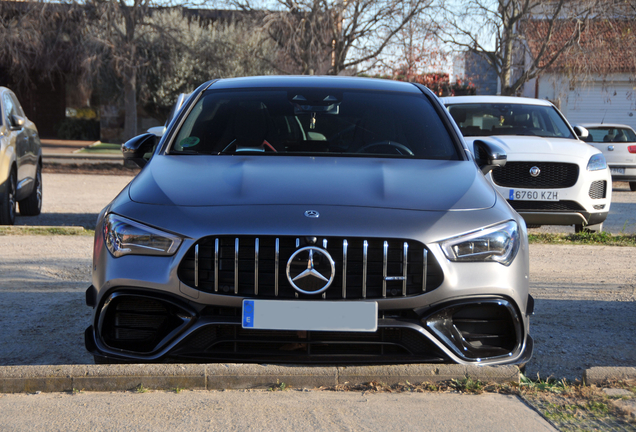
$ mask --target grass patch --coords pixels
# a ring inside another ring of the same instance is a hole
[[[75,153],[79,153],[92,154],[92,153],[99,154],[121,154],[121,144],[107,143],[100,143],[92,145],[88,147],[82,148]]]
[[[550,234],[546,233],[532,234],[528,234],[528,239],[531,244],[560,244],[583,245],[625,246],[630,247],[636,247],[636,235],[616,235],[606,232],[591,233],[589,232],[582,232],[571,234]]]
[[[277,383],[271,387],[268,388],[269,391],[284,391],[289,388],[283,381],[282,383],[278,380],[277,379]]]
[[[133,390],[137,393],[145,393],[149,390],[142,385],[144,384],[140,384]]]
[[[13,235],[42,235],[46,236],[53,235],[80,236],[94,236],[94,230],[86,229],[82,227],[42,226],[2,226],[0,229],[0,236]]]

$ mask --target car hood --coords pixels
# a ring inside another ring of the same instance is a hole
[[[586,162],[591,155],[598,152],[594,147],[580,140],[559,138],[551,138],[532,136],[490,136],[486,137],[464,137],[471,148],[474,141],[482,138],[488,140],[493,141],[505,150],[508,156],[508,160],[523,160],[525,157],[535,155],[562,155],[571,158],[580,158]]]
[[[496,201],[496,193],[472,161],[449,161],[329,157],[259,156],[218,156],[156,155],[130,185],[129,196],[132,201],[144,204],[190,206],[285,205],[320,205],[351,206],[441,211],[483,209],[492,207]]]

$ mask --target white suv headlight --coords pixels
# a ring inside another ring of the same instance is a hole
[[[587,170],[589,171],[593,171],[605,169],[607,168],[607,165],[606,160],[603,154],[594,154],[589,160],[587,166]]]
[[[492,226],[473,232],[449,239],[444,241],[440,244],[447,258],[452,261],[474,262],[487,261],[491,261],[498,262],[507,266],[511,264],[515,257],[518,251],[520,243],[520,236],[518,224],[514,221],[509,221],[504,223]]]
[[[182,240],[178,236],[155,229],[123,217],[115,214],[108,214],[105,219],[104,224],[104,239],[108,249],[114,257],[119,257],[130,254],[143,255],[161,255],[168,256],[174,254],[180,245]]]

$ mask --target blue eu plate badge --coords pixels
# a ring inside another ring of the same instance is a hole
[[[243,305],[243,328],[254,328],[254,301],[250,300],[244,300]]]

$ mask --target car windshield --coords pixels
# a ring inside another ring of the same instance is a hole
[[[321,88],[215,91],[206,91],[192,109],[180,128],[169,150],[169,154],[203,154],[212,155],[246,153],[261,155],[289,155],[372,156],[451,160],[460,160],[459,151],[430,101],[423,95],[388,92],[359,91]]]
[[[575,139],[567,124],[555,109],[550,106],[497,103],[473,103],[469,104],[448,105],[449,112],[455,120],[464,136],[520,135],[565,138]]]
[[[607,127],[595,127],[593,128],[588,128],[589,134],[585,141],[590,142],[629,142],[631,143],[636,142],[636,134],[631,128]]]

